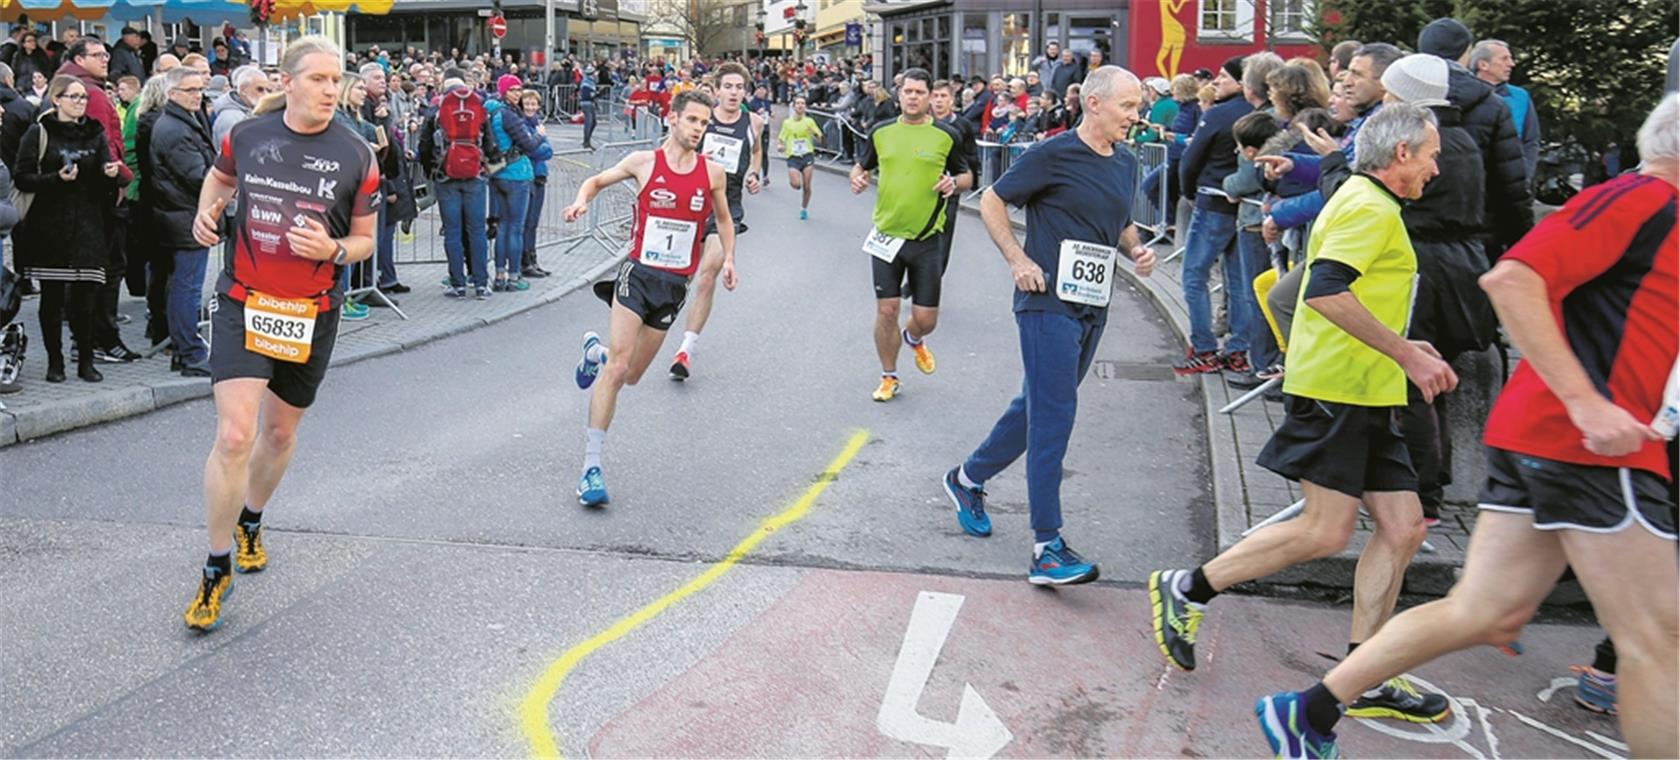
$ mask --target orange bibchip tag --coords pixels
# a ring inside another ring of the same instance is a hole
[[[249,291],[244,306],[245,348],[252,353],[291,363],[305,363],[309,360],[318,310],[316,299],[284,299],[253,291]]]

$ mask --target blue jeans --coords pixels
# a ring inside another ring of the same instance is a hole
[[[388,202],[382,202],[378,211],[376,234],[376,257],[378,276],[376,281],[379,288],[386,289],[398,283],[398,279],[394,260],[396,228],[397,224]]]
[[[500,213],[496,243],[495,266],[497,272],[518,276],[521,268],[526,211],[532,182],[528,180],[513,180],[491,179],[491,192]]]
[[[1188,310],[1191,329],[1191,349],[1198,354],[1216,351],[1220,348],[1212,332],[1212,313],[1207,281],[1214,263],[1223,258],[1224,286],[1229,305],[1228,314],[1229,334],[1225,348],[1227,352],[1247,351],[1251,325],[1249,316],[1255,312],[1251,287],[1243,278],[1243,266],[1237,254],[1236,241],[1236,216],[1208,210],[1199,206],[1192,213],[1188,235],[1182,277],[1182,285]]]
[[[522,267],[536,266],[536,255],[537,231],[546,194],[546,177],[541,182],[534,181],[529,185],[530,191],[523,231]]]
[[[1259,370],[1282,360],[1269,324],[1259,309],[1259,303],[1254,297],[1252,284],[1258,276],[1272,267],[1270,250],[1258,232],[1239,231],[1237,240],[1239,256],[1243,269],[1244,288],[1248,295],[1247,302],[1252,310],[1247,319],[1250,327],[1248,344],[1251,364]]]
[[[1082,320],[1054,312],[1029,311],[1016,313],[1024,371],[1023,386],[985,440],[966,460],[962,469],[973,482],[985,483],[1026,453],[1026,475],[1032,527],[1037,541],[1050,541],[1062,528],[1060,493],[1062,467],[1075,419],[1078,388],[1088,371],[1105,328],[1103,322]]]
[[[174,268],[169,280],[169,293],[167,305],[167,324],[176,356],[185,364],[201,364],[208,359],[208,348],[198,331],[198,320],[202,297],[202,290],[207,268],[208,248],[178,249],[174,253]]]
[[[467,284],[465,271],[465,256],[471,255],[473,264],[473,279],[471,284],[477,287],[487,287],[487,265],[486,212],[487,184],[484,179],[446,180],[436,183],[435,191],[443,225],[443,234],[451,287],[463,287]]]

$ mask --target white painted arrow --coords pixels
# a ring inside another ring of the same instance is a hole
[[[885,735],[897,740],[948,748],[947,758],[990,758],[1014,739],[1012,734],[971,685],[965,683],[963,696],[955,723],[946,723],[927,718],[917,713],[917,705],[964,599],[961,595],[921,592],[918,596],[894,669],[877,716],[877,727]]]

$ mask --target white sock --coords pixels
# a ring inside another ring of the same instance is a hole
[[[699,333],[691,331],[685,331],[682,342],[678,352],[688,353],[692,359],[695,351],[695,347],[700,336]]]
[[[963,467],[958,467],[957,478],[960,485],[966,488],[973,489],[980,489],[980,484],[973,481],[967,476],[966,471]]]
[[[607,362],[608,358],[608,351],[606,346],[600,343],[596,343],[587,350],[585,355],[586,361],[598,364],[603,364]]]
[[[583,467],[586,473],[591,467],[601,467],[601,457],[606,431],[590,427],[586,432],[586,447]]]
[[[1034,547],[1034,558],[1036,559],[1042,556],[1043,551],[1052,543],[1054,543],[1054,540],[1047,542],[1035,542]]]

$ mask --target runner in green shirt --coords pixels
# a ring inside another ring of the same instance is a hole
[[[790,186],[803,192],[799,219],[806,220],[812,191],[811,186],[814,163],[814,147],[822,138],[822,132],[814,120],[806,115],[807,103],[803,96],[796,96],[793,103],[793,115],[782,122],[778,137],[780,148],[787,159]]]
[[[850,172],[852,192],[860,195],[869,185],[870,172],[879,169],[881,177],[872,215],[873,227],[862,248],[872,257],[874,286],[878,304],[874,336],[883,376],[872,398],[882,402],[891,400],[900,389],[896,366],[901,341],[913,349],[917,368],[926,375],[935,372],[934,357],[922,339],[936,328],[944,259],[940,243],[947,198],[971,187],[972,180],[957,131],[933,118],[929,110],[932,78],[926,70],[914,68],[905,71],[899,90],[901,117],[877,124],[858,148],[858,161]],[[901,330],[899,325],[900,299],[906,276],[913,305],[911,317]]]

